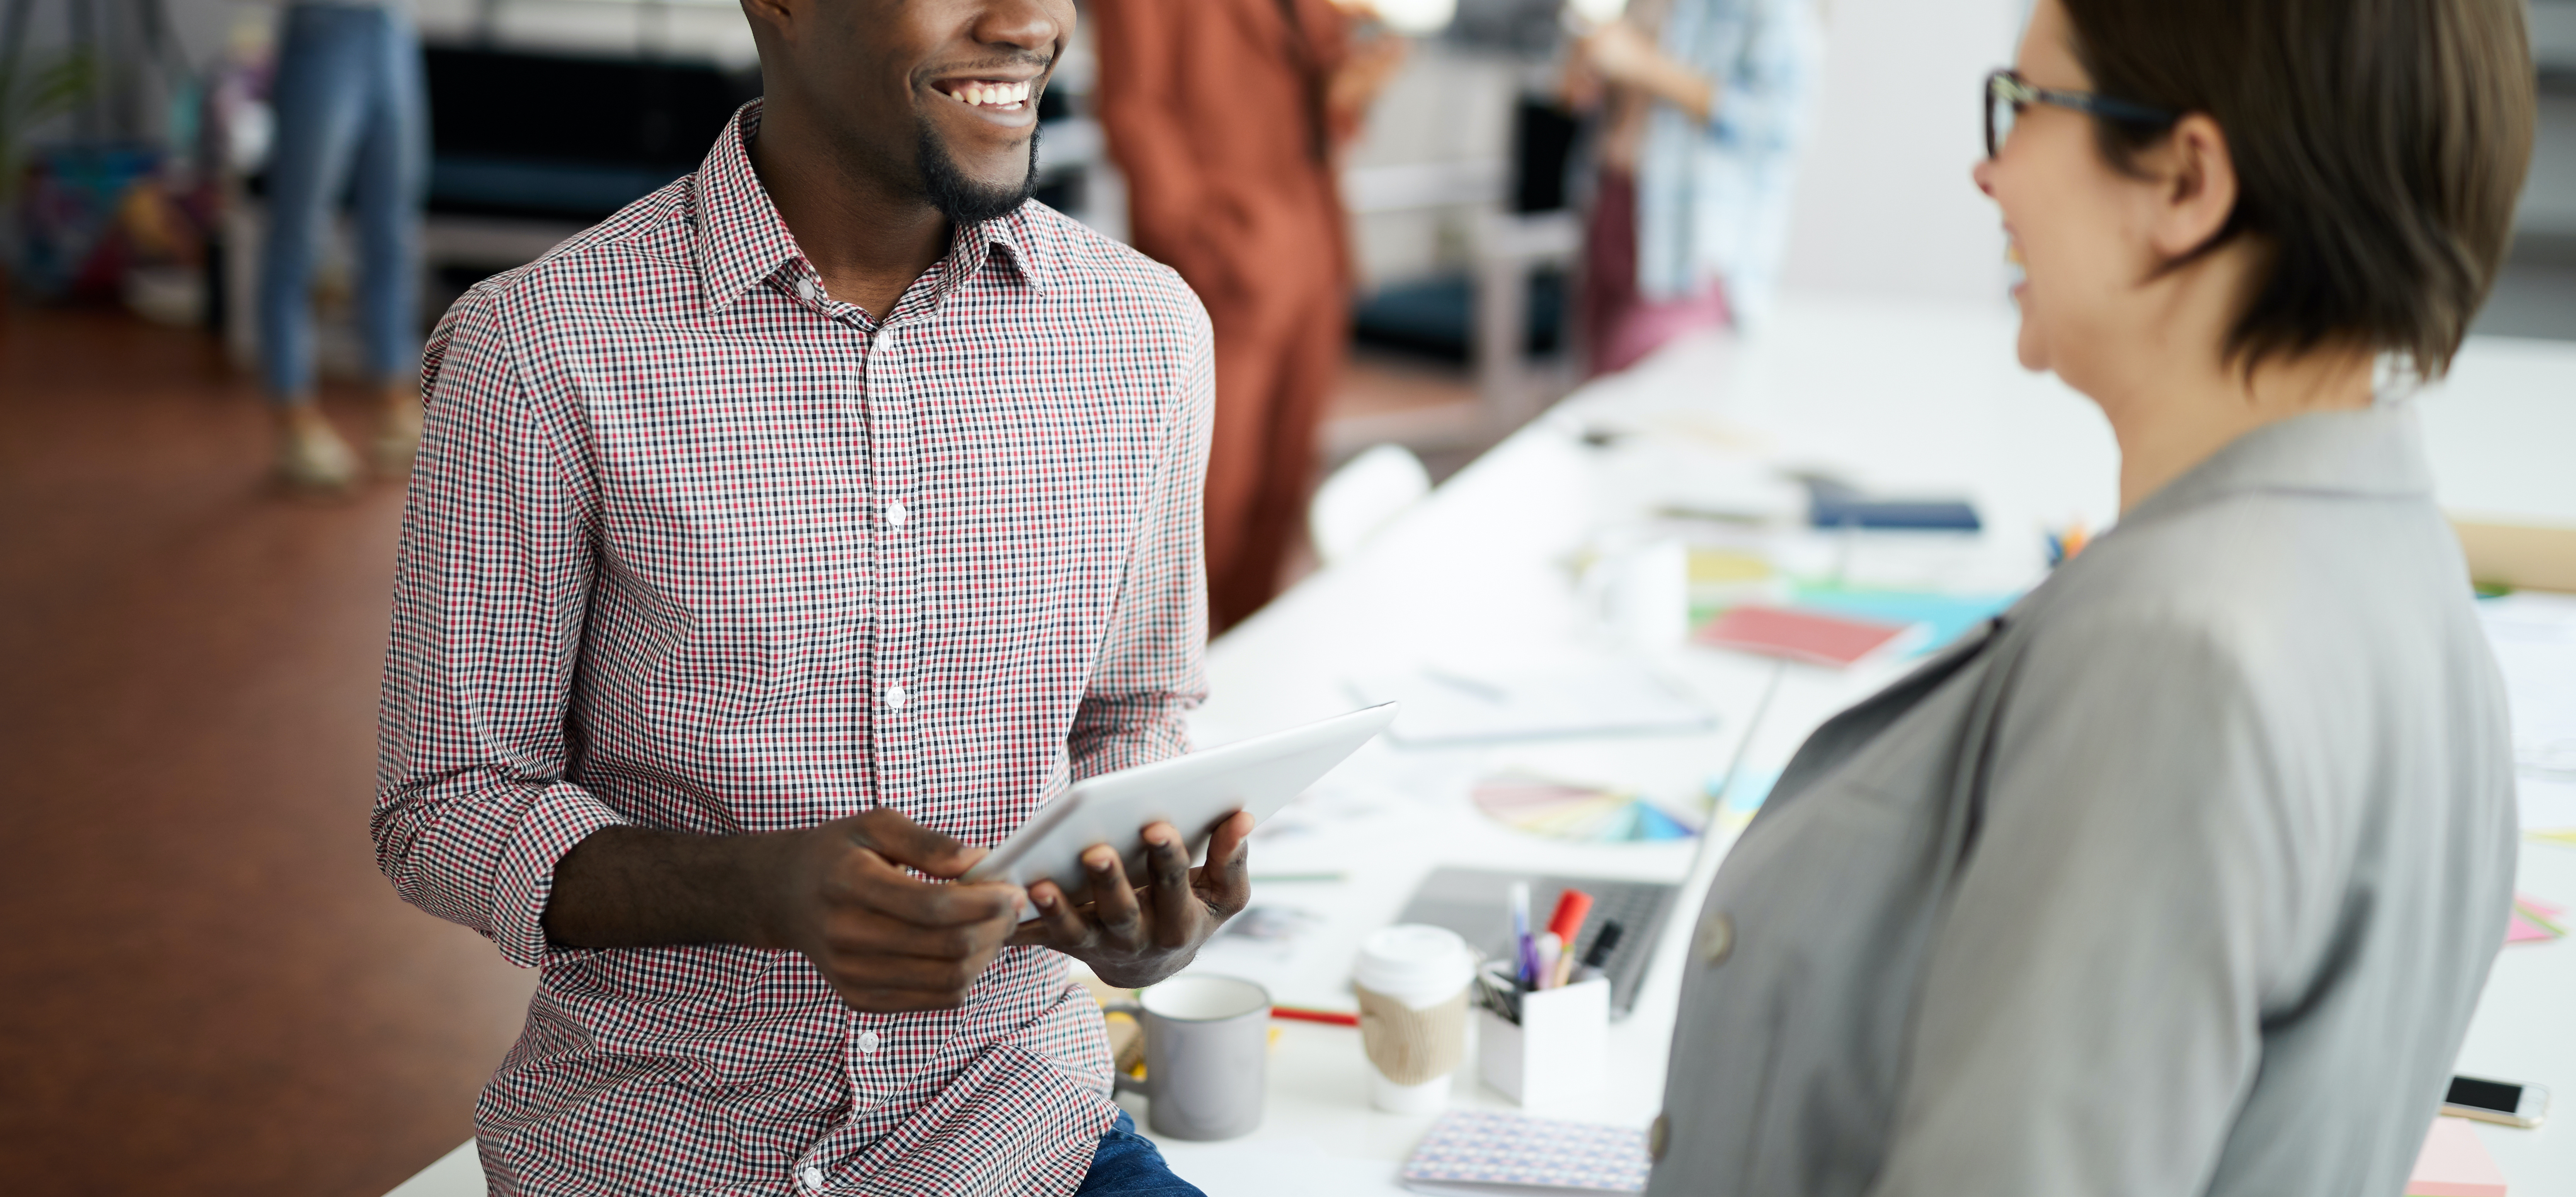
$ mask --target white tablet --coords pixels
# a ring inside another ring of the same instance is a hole
[[[1089,900],[1087,870],[1080,864],[1081,853],[1099,844],[1121,845],[1124,868],[1132,884],[1146,875],[1142,829],[1153,822],[1168,821],[1185,835],[1194,861],[1203,853],[1214,825],[1237,810],[1249,810],[1257,821],[1265,820],[1387,726],[1398,706],[1388,702],[1284,731],[1080,781],[1043,807],[961,879],[967,882],[1006,880],[1024,886],[1049,878],[1077,905]],[[1033,904],[1024,919],[1037,917]]]

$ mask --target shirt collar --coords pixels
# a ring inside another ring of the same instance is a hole
[[[2411,400],[2384,401],[2364,410],[2315,413],[2277,422],[2246,433],[2144,500],[2122,519],[2130,525],[2175,513],[2227,495],[2251,492],[2295,493],[2366,498],[2430,497],[2434,485]]]
[[[785,271],[801,279],[815,275],[749,161],[747,141],[757,133],[762,101],[754,98],[739,109],[706,156],[694,180],[696,249],[707,313],[721,312],[745,291]],[[1056,280],[1057,234],[1024,205],[1008,215],[957,230],[947,254],[932,269],[931,303],[990,265],[997,247],[1012,267],[1011,274],[1034,291],[1044,293]],[[908,292],[896,312],[912,305],[914,292]]]

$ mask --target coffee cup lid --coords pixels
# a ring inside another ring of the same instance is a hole
[[[1363,988],[1393,997],[1441,997],[1465,987],[1472,978],[1475,957],[1463,939],[1447,928],[1417,924],[1398,924],[1372,933],[1363,940],[1353,974],[1354,981]]]

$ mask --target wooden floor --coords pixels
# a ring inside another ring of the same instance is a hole
[[[374,865],[367,828],[373,781],[376,706],[401,493],[380,485],[341,505],[300,505],[264,491],[268,425],[255,388],[223,367],[212,340],[110,312],[0,311],[0,761],[0,1115],[0,1194],[375,1197],[469,1136],[472,1099],[514,1037],[534,982],[473,935],[401,904]],[[1336,408],[1344,416],[1469,399],[1463,382],[1359,362]],[[354,440],[367,433],[367,407],[352,395],[326,394],[326,405]]]
[[[255,390],[221,370],[209,340],[108,313],[40,313],[0,311],[0,781],[0,1193],[375,1197],[470,1135],[471,1100],[514,1036],[533,982],[471,933],[402,905],[374,866],[368,834],[376,713],[400,490],[381,486],[340,507],[299,506],[262,493],[267,425]],[[364,408],[340,404],[343,428],[364,433]]]

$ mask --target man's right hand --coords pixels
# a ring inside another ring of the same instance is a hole
[[[847,1006],[861,1012],[895,1012],[958,1007],[1017,926],[1023,892],[1008,883],[963,885],[919,880],[904,865],[937,879],[958,877],[986,853],[913,822],[898,811],[882,808],[805,830],[732,836],[706,836],[628,827],[606,828],[584,839],[559,861],[544,920],[550,939],[570,947],[607,948],[719,943],[798,951],[811,959]]]
[[[920,825],[896,810],[882,808],[792,834],[764,903],[767,946],[792,948],[809,957],[849,1008],[863,1012],[897,1012],[958,1007],[1018,925],[1023,893],[1009,882],[970,885],[923,882],[904,872],[906,864],[937,879],[960,876],[987,852]]]

